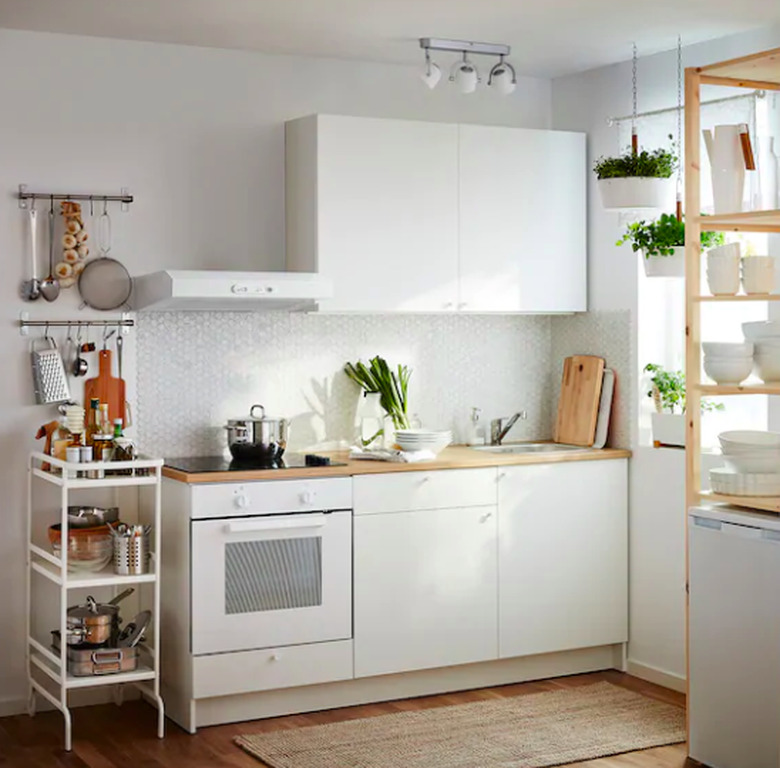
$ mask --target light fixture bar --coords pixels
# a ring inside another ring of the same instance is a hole
[[[419,38],[420,47],[424,49],[448,51],[465,52],[476,54],[500,56],[508,56],[511,52],[511,47],[507,45],[499,44],[473,42],[469,41],[435,38]]]

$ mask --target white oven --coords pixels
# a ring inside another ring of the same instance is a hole
[[[347,639],[352,638],[352,532],[351,485],[325,481],[274,481],[247,483],[221,483],[193,489],[192,552],[191,569],[192,593],[192,654],[199,655]]]

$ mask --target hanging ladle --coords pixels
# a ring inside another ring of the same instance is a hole
[[[79,323],[77,335],[76,348],[76,356],[73,363],[72,374],[76,377],[80,377],[86,375],[88,368],[88,363],[86,359],[81,356],[81,336],[82,328],[81,323]]]
[[[49,275],[41,282],[40,289],[41,294],[46,301],[52,302],[58,298],[60,291],[60,285],[53,273],[54,230],[54,216],[53,195],[50,199],[49,220]]]

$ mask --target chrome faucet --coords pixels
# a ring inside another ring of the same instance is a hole
[[[491,445],[501,445],[503,440],[509,431],[519,419],[527,419],[527,412],[524,410],[514,413],[511,417],[503,417],[491,420]]]

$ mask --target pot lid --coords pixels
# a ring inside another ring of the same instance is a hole
[[[115,605],[97,603],[89,597],[87,604],[75,606],[68,608],[68,617],[76,619],[91,619],[99,624],[112,619],[118,614],[119,607]]]
[[[247,417],[242,417],[228,420],[228,425],[239,425],[248,422],[275,422],[284,421],[284,419],[267,417],[266,418],[264,405],[254,404],[250,409],[250,415]],[[258,410],[260,414],[260,416],[255,415]]]

